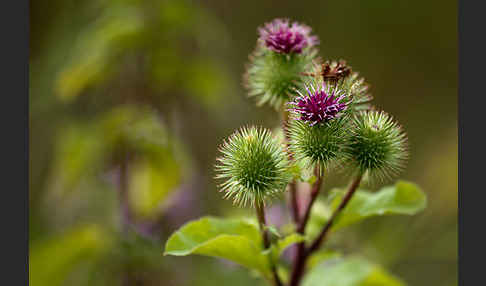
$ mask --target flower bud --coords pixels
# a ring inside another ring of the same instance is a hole
[[[249,92],[249,97],[257,97],[257,104],[262,105],[267,103],[278,109],[291,99],[294,89],[299,87],[303,82],[304,72],[312,67],[312,63],[318,54],[315,46],[318,42],[317,37],[310,35],[311,28],[294,22],[291,26],[288,20],[277,19],[269,23],[265,24],[259,31],[260,35],[256,49],[251,56],[244,78],[245,85]]]
[[[316,85],[305,86],[306,93],[302,93],[298,90],[295,91],[300,95],[294,100],[288,104],[292,107],[288,109],[299,116],[299,120],[308,122],[310,126],[320,123],[324,123],[343,115],[348,105],[351,101],[350,99],[344,91],[333,88],[327,88],[324,82],[320,86]]]
[[[253,206],[257,203],[264,204],[267,199],[279,193],[284,191],[287,184],[291,178],[288,166],[287,156],[281,144],[274,138],[269,130],[261,128],[251,127],[246,127],[237,131],[226,140],[220,148],[222,155],[217,161],[216,170],[217,174],[216,178],[226,180],[220,186],[225,198],[233,198],[234,203],[238,205],[245,205],[249,203]]]
[[[358,113],[354,118],[352,123],[351,134],[347,146],[347,152],[352,167],[356,168],[361,173],[367,175],[371,178],[385,179],[397,175],[403,168],[408,157],[407,142],[407,138],[401,127],[386,113],[382,111],[368,111]]]
[[[306,91],[301,93],[300,91],[296,90],[299,95],[294,101],[289,103],[290,108],[289,110],[294,114],[289,127],[289,132],[291,145],[290,149],[297,160],[302,160],[308,167],[312,166],[319,165],[321,170],[328,168],[334,163],[338,162],[342,157],[346,139],[345,127],[348,118],[347,113],[348,106],[352,101],[345,92],[334,87],[327,86],[322,81],[320,85],[315,83],[305,87]]]
[[[289,19],[278,19],[278,18],[258,29],[260,37],[258,41],[267,48],[277,53],[285,54],[296,53],[301,53],[304,48],[313,46],[319,43],[317,36],[310,36],[311,28],[305,25],[294,22],[289,26]]]

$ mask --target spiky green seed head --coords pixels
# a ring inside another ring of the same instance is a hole
[[[401,127],[395,122],[391,116],[382,111],[362,111],[355,115],[352,121],[351,131],[347,145],[346,151],[350,165],[362,174],[367,176],[372,179],[376,178],[381,180],[388,179],[396,175],[403,170],[405,164],[408,157],[407,138]]]
[[[257,99],[257,106],[268,104],[278,110],[287,102],[291,100],[294,93],[294,89],[301,86],[305,77],[304,72],[312,68],[312,63],[317,55],[317,50],[312,47],[305,48],[299,53],[283,54],[258,46],[255,51],[251,56],[244,78],[244,84],[248,91],[249,96]]]
[[[264,204],[272,197],[284,191],[287,184],[291,178],[286,154],[281,143],[267,129],[254,127],[244,127],[237,131],[226,140],[220,148],[222,156],[217,159],[216,170],[217,173],[216,178],[225,180],[220,186],[225,198],[232,198],[236,205],[243,206],[249,204],[253,206],[257,203]]]
[[[339,165],[344,155],[344,149],[346,141],[346,127],[347,117],[342,117],[310,126],[308,122],[294,118],[289,122],[290,150],[294,155],[295,160],[303,162],[304,166],[308,168],[312,167],[319,166],[319,170],[326,170]]]

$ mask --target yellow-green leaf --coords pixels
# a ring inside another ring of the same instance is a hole
[[[333,227],[334,230],[351,224],[372,216],[397,214],[408,215],[412,215],[424,209],[426,205],[426,196],[416,184],[404,181],[399,181],[393,186],[386,186],[379,191],[374,193],[362,190],[357,191],[345,209],[337,219]],[[345,193],[343,190],[336,190],[336,197],[331,201],[332,210],[336,209]]]
[[[246,221],[235,219],[224,219],[212,217],[205,217],[188,223],[172,234],[166,244],[164,255],[184,256],[194,254],[223,258],[230,260],[250,269],[256,270],[265,276],[269,275],[268,257],[263,252],[262,241],[257,226]]]
[[[341,254],[335,251],[326,249],[325,250],[321,250],[312,254],[308,259],[307,265],[309,269],[310,269],[325,261],[330,259],[341,258]]]
[[[272,245],[271,249],[270,251],[272,255],[272,259],[275,264],[277,264],[279,258],[285,250],[293,244],[301,242],[305,240],[305,238],[303,235],[296,233],[292,233],[276,241],[276,243]],[[264,251],[265,254],[269,251]]]
[[[354,257],[352,258],[342,259],[336,262],[330,263],[324,262],[313,268],[305,278],[302,285],[305,286],[405,286],[405,283],[388,272],[381,267],[364,259]]]
[[[333,225],[332,230],[334,231],[372,216],[391,215],[412,215],[418,213],[426,207],[427,200],[425,194],[417,185],[410,182],[402,181],[398,181],[394,186],[387,186],[376,192],[372,192],[360,189],[354,195],[346,207],[336,219]],[[335,189],[330,191],[330,203],[326,204],[322,201],[316,202],[312,210],[311,219],[309,226],[309,233],[311,237],[325,224],[332,214],[332,213],[339,205],[346,192],[344,189]]]

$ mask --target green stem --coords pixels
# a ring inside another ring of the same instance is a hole
[[[297,230],[299,233],[304,234],[307,223],[309,219],[312,207],[320,191],[322,184],[322,175],[319,166],[316,166],[314,173],[316,177],[317,178],[312,187],[311,191],[310,200],[307,207],[303,218],[301,221]]]
[[[255,202],[256,213],[257,215],[260,230],[262,234],[263,242],[265,250],[266,249],[270,246],[270,240],[269,242],[268,232],[266,228],[266,221],[265,217],[264,208],[261,202]]]
[[[263,243],[264,249],[268,249],[269,248],[271,243],[269,238],[269,234],[266,226],[266,222],[264,208],[263,203],[258,201],[255,201],[255,205],[260,231],[262,234]],[[271,258],[271,256],[269,256],[270,265],[272,273],[273,283],[276,286],[283,286],[283,285],[277,273],[277,270]]]

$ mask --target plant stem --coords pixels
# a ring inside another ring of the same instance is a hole
[[[336,218],[349,202],[353,195],[357,189],[360,183],[362,178],[362,174],[359,174],[354,180],[348,190],[345,196],[338,207],[334,212],[329,220],[322,230],[320,234],[308,249],[302,248],[304,249],[300,255],[301,256],[297,256],[298,260],[294,267],[291,279],[290,286],[298,286],[303,276],[307,260],[310,255],[321,247],[324,240],[334,222]]]
[[[292,216],[293,220],[296,225],[300,222],[300,215],[298,202],[298,198],[295,179],[294,179],[289,183],[290,201],[290,208],[292,212]],[[287,151],[289,162],[293,162],[293,155],[290,151],[289,146],[290,148],[290,137],[288,132],[289,116],[289,112],[284,109],[282,111],[282,127]]]
[[[321,173],[319,167],[316,167],[314,171],[317,178],[312,187],[310,200],[306,209],[305,214],[297,228],[297,232],[305,236],[305,231],[306,225],[310,216],[311,210],[314,203],[318,195],[321,188],[322,182],[322,178]],[[298,285],[302,276],[305,265],[305,261],[307,257],[306,252],[305,242],[302,242],[297,245],[297,250],[296,255],[294,260],[294,264],[291,276],[290,285]]]
[[[300,219],[298,202],[297,193],[296,184],[295,180],[292,180],[289,184],[290,197],[291,203],[292,216],[295,224],[299,224]]]
[[[357,189],[360,183],[362,178],[362,174],[359,174],[355,179],[348,190],[345,196],[338,207],[334,212],[329,220],[317,238],[310,247],[307,254],[310,254],[316,250],[321,246],[336,218],[340,213],[346,206],[350,200]]]
[[[264,247],[265,249],[269,247],[270,243],[268,235],[268,231],[266,229],[266,222],[263,204],[259,202],[255,202],[255,204],[256,212],[260,230],[262,234],[263,241]]]
[[[262,234],[264,249],[268,249],[270,246],[270,241],[268,231],[266,228],[266,224],[264,208],[263,204],[260,202],[255,201],[255,205],[260,231]],[[276,267],[273,263],[270,256],[269,255],[270,265],[271,269],[273,278],[273,284],[276,286],[283,286],[283,285],[277,273]]]
[[[305,248],[305,243],[303,242],[298,244],[296,257],[294,263],[289,286],[298,286],[302,277],[304,271],[303,271],[305,267],[307,256],[307,252]]]
[[[311,192],[310,200],[306,209],[304,216],[300,222],[299,226],[297,230],[299,233],[304,234],[305,232],[306,225],[309,219],[312,207],[320,191],[322,184],[322,177],[321,172],[319,166],[316,166],[314,173],[316,177],[317,178],[312,187]]]

